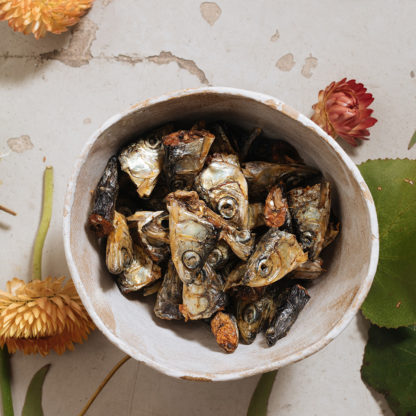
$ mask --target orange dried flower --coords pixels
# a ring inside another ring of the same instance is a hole
[[[36,39],[43,37],[47,31],[58,34],[66,31],[69,26],[75,25],[86,12],[91,7],[93,0],[0,0],[0,20],[7,20],[10,27],[15,31],[22,32],[25,34],[33,33]]]
[[[63,353],[66,349],[71,350],[75,349],[73,343],[82,343],[95,327],[87,313],[77,293],[72,280],[65,281],[65,277],[55,278],[49,277],[43,280],[33,280],[27,283],[22,280],[15,278],[7,283],[7,291],[0,291],[0,346],[2,347],[6,344],[9,352],[13,353],[21,349],[25,354],[38,353],[44,356],[48,354],[50,350],[54,350],[59,354]]]
[[[378,121],[371,116],[373,110],[368,108],[374,99],[372,95],[367,90],[362,83],[358,83],[354,80],[347,81],[345,78],[338,82],[333,82],[323,90],[319,91],[318,102],[312,106],[314,113],[311,119],[326,131],[330,135],[335,138],[339,136],[355,147],[358,143],[357,139],[367,140],[370,133],[368,129]]]

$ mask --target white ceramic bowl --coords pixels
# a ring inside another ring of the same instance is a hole
[[[170,376],[194,380],[227,380],[240,378],[272,370],[300,360],[320,350],[338,335],[346,327],[358,310],[370,288],[377,265],[379,244],[376,211],[371,195],[358,169],[337,143],[309,119],[275,98],[254,92],[228,88],[213,87],[180,91],[138,103],[125,112],[112,117],[90,137],[76,163],[73,175],[69,183],[65,203],[63,227],[66,256],[71,274],[83,303],[97,326],[112,343],[131,356]],[[275,346],[268,348],[260,334],[252,345],[240,345],[233,354],[226,354],[217,347],[215,340],[204,324],[162,321],[153,316],[151,301],[130,300],[122,295],[109,274],[97,249],[95,236],[85,230],[91,199],[90,191],[94,189],[110,156],[134,136],[169,121],[182,119],[226,120],[246,128],[261,126],[266,136],[285,139],[296,148],[307,164],[318,167],[333,185],[334,204],[342,224],[342,231],[331,249],[326,272],[309,291],[311,299],[286,337],[277,342]]]

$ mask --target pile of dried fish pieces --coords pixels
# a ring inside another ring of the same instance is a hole
[[[259,127],[248,134],[219,122],[205,128],[205,123],[199,121],[192,128],[177,130],[170,124],[153,131],[123,148],[109,160],[95,191],[89,222],[99,238],[106,238],[106,262],[109,272],[113,274],[122,293],[139,292],[146,296],[157,293],[153,312],[162,320],[202,320],[209,323],[219,346],[228,353],[236,350],[239,340],[249,345],[262,330],[269,346],[285,336],[310,298],[308,292],[300,283],[318,278],[323,271],[322,250],[335,239],[339,231],[339,225],[331,214],[331,186],[316,169],[305,165],[293,147],[282,141],[264,138]],[[255,155],[261,155],[261,160],[256,160]]]

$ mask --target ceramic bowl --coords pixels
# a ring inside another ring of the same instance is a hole
[[[231,380],[269,371],[300,360],[320,350],[342,332],[355,315],[369,291],[377,265],[379,244],[376,211],[370,192],[356,166],[335,141],[309,119],[276,98],[258,93],[236,89],[213,87],[180,91],[138,103],[125,112],[111,118],[89,138],[75,166],[73,175],[69,183],[65,202],[63,227],[66,256],[71,274],[83,303],[96,325],[112,343],[132,357],[170,376],[194,380]],[[135,136],[169,121],[182,119],[225,120],[245,128],[261,126],[267,137],[284,139],[294,146],[307,164],[318,167],[333,186],[334,207],[342,225],[342,231],[327,253],[326,273],[309,288],[311,299],[286,337],[280,340],[271,348],[267,347],[263,336],[259,335],[252,345],[240,344],[234,354],[226,354],[218,347],[206,324],[162,321],[154,316],[151,301],[130,300],[122,295],[106,269],[94,235],[86,227],[91,201],[91,191],[95,188],[108,159]]]

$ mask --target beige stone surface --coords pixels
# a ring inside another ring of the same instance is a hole
[[[345,76],[364,82],[375,97],[373,108],[379,121],[372,130],[371,140],[356,148],[343,146],[357,164],[369,158],[416,157],[416,146],[408,152],[407,145],[416,126],[416,60],[414,51],[416,4],[413,0],[405,0],[395,3],[385,0],[350,1],[266,0],[259,2],[229,0],[216,2],[186,1],[96,0],[92,10],[72,31],[59,36],[49,35],[40,41],[12,32],[5,22],[0,23],[0,203],[18,212],[17,218],[0,212],[0,243],[1,285],[14,276],[29,279],[32,246],[40,215],[41,182],[44,165],[55,166],[54,216],[46,243],[43,266],[45,275],[68,274],[62,244],[62,208],[66,185],[75,160],[88,136],[110,116],[143,99],[177,89],[207,85],[219,85],[250,89],[276,96],[308,116],[320,88]],[[269,415],[375,415],[390,414],[381,398],[369,391],[360,378],[359,371],[366,339],[366,325],[359,315],[334,342],[312,357],[279,371],[269,405]],[[91,408],[88,415],[243,415],[258,377],[223,383],[199,383],[171,379],[130,360],[108,385]],[[34,372],[46,363],[53,363],[44,388],[44,415],[76,415],[101,380],[122,354],[96,331],[87,343],[60,357],[53,354],[45,358],[16,354],[13,358],[13,386],[16,414],[20,414],[26,388]]]

